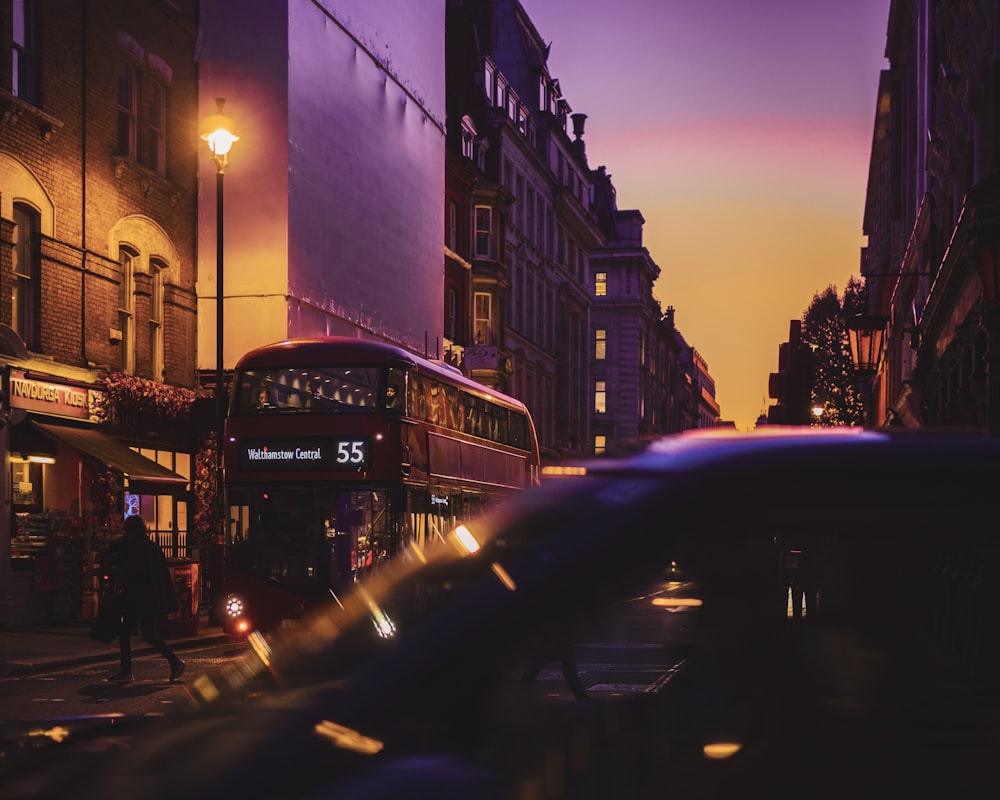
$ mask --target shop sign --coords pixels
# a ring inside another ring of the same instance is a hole
[[[47,376],[43,379],[28,375],[24,370],[11,368],[9,373],[8,386],[9,403],[11,408],[19,408],[26,411],[79,419],[89,419],[93,396],[101,392],[89,388],[61,382],[57,379]]]
[[[498,347],[494,345],[489,346],[483,345],[474,345],[466,348],[464,353],[463,368],[467,370],[486,369],[496,369],[498,366]]]

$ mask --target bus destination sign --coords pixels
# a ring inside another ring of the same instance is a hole
[[[370,470],[371,452],[371,437],[319,437],[241,440],[237,446],[241,470],[248,472],[312,471],[323,472],[341,471],[362,472]]]

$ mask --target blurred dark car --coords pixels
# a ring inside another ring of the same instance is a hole
[[[946,790],[949,797],[994,794],[1000,785],[1000,699],[997,695],[1000,628],[1000,438],[958,434],[900,434],[849,429],[772,429],[753,433],[705,432],[664,438],[633,454],[581,464],[426,548],[407,550],[339,602],[322,609],[303,627],[270,640],[251,635],[252,660],[217,676],[190,681],[192,708],[133,728],[70,730],[64,741],[24,751],[10,741],[0,768],[0,797],[118,798],[481,798],[886,797]]]

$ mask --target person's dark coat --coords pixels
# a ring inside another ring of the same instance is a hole
[[[165,557],[159,545],[148,537],[143,526],[125,534],[111,546],[102,562],[108,565],[116,588],[121,594],[120,599],[127,617],[134,619],[165,616],[177,610],[175,589]]]

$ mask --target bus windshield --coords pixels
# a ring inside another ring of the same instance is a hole
[[[239,373],[233,412],[240,417],[274,412],[315,413],[372,412],[378,407],[380,377],[385,371],[384,367],[345,367],[271,368],[264,370],[249,370]]]

